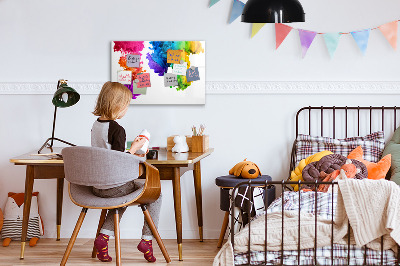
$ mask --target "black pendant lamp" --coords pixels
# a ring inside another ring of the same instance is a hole
[[[301,4],[298,0],[248,0],[243,9],[241,21],[249,23],[282,23],[301,22],[305,22],[305,14],[303,8]]]

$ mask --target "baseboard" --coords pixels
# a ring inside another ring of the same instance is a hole
[[[206,94],[400,94],[400,81],[247,81],[208,81],[206,84]],[[39,82],[15,82],[11,83],[0,83],[0,94],[8,95],[19,94],[53,94],[55,90],[56,82],[51,83]],[[101,88],[103,82],[72,82],[68,84],[74,88],[82,95],[97,95]]]

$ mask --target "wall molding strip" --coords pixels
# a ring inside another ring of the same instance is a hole
[[[255,82],[235,81],[210,81],[206,83],[206,94],[297,94],[400,94],[400,81],[320,81],[259,81]],[[0,83],[0,94],[8,95],[19,94],[53,94],[56,86],[56,82],[52,83],[42,82],[18,82]],[[95,95],[99,93],[103,82],[72,82],[68,84],[75,89],[81,94],[85,95]]]

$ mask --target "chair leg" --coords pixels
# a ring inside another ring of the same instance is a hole
[[[105,221],[105,218],[107,213],[107,209],[102,209],[102,211],[100,217],[97,231],[96,236],[95,240],[97,238],[103,225]],[[92,258],[96,258],[97,251],[94,245],[93,244],[92,257]]]
[[[119,218],[119,214],[118,209],[115,209],[114,220],[114,225],[115,243],[116,261],[116,265],[119,266],[121,265],[121,254],[120,239],[120,235]]]
[[[229,220],[229,211],[226,211],[225,214],[221,229],[219,240],[217,246],[217,248],[221,248],[223,240],[224,240],[224,238],[228,224]]]
[[[84,219],[87,212],[87,208],[82,208],[82,210],[79,217],[73,232],[67,247],[61,262],[60,265],[63,266],[65,265],[71,252],[73,246],[78,234]]]
[[[150,214],[145,205],[140,205],[144,214],[145,219],[149,226],[151,230],[153,235],[155,238],[164,257],[167,263],[170,263],[171,261],[171,260],[167,251],[164,245],[156,227],[152,219]]]

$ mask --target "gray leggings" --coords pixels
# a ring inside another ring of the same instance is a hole
[[[106,189],[98,189],[93,187],[93,194],[99,197],[106,198],[121,197],[129,194],[137,190],[142,188],[144,186],[144,182],[139,182],[134,180],[122,185],[117,187]],[[160,194],[159,198],[154,202],[150,204],[145,204],[154,222],[156,227],[158,228],[159,218],[162,201],[162,195]],[[114,221],[113,216],[115,213],[115,209],[110,209],[112,210],[108,210],[106,218],[104,223],[100,232],[101,233],[111,236],[114,236]],[[142,232],[142,239],[151,240],[153,236],[149,226],[145,220]],[[118,209],[120,220],[127,207],[118,208]]]

